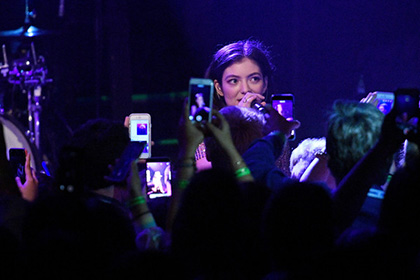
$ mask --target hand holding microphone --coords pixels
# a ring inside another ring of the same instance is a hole
[[[238,104],[238,106],[242,107],[246,107],[248,108],[252,107],[255,103],[261,103],[264,107],[265,103],[263,100],[266,98],[261,94],[251,92],[247,92]]]

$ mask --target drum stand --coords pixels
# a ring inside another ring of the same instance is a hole
[[[41,141],[40,137],[41,133],[40,116],[42,109],[41,103],[42,97],[42,87],[53,80],[47,78],[47,70],[45,66],[45,62],[43,56],[37,57],[35,51],[34,43],[32,41],[31,46],[31,58],[29,57],[14,61],[10,68],[7,62],[7,56],[5,51],[5,47],[3,44],[3,58],[5,62],[2,69],[3,76],[7,70],[8,82],[15,85],[19,85],[23,93],[26,93],[28,102],[27,106],[28,112],[28,130],[26,134],[31,143],[35,144],[39,152],[41,152]]]
[[[41,94],[41,87],[37,86],[36,88],[27,91],[28,93],[28,117],[29,129],[27,132],[29,138],[31,142],[35,144],[39,151],[41,151],[40,138],[40,120],[41,106],[40,102]]]

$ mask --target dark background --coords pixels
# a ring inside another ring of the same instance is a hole
[[[420,87],[420,1],[414,0],[401,1],[329,0],[322,1],[296,0],[285,1],[275,0],[244,1],[236,0],[143,0],[64,0],[64,16],[58,14],[59,0],[29,0],[30,10],[35,9],[37,16],[31,21],[34,26],[56,33],[33,38],[38,54],[45,56],[49,75],[54,81],[46,88],[42,114],[43,119],[42,128],[45,149],[55,150],[75,128],[91,118],[102,117],[123,121],[125,116],[133,112],[147,112],[151,114],[153,126],[152,137],[155,142],[152,156],[176,156],[177,126],[183,99],[187,93],[189,76],[202,77],[212,55],[221,45],[242,39],[252,38],[261,40],[271,48],[274,63],[277,67],[275,81],[276,92],[290,92],[295,94],[296,106],[295,115],[302,123],[292,147],[307,137],[322,137],[325,131],[326,113],[335,99],[341,98],[358,100],[370,91],[392,91],[399,87]],[[22,26],[25,18],[25,0],[0,0],[0,30],[11,30]],[[11,56],[20,39],[2,37],[0,43],[6,45]],[[4,92],[11,90],[2,83]]]

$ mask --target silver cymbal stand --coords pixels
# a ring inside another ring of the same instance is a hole
[[[28,102],[27,106],[28,110],[28,127],[29,129],[26,133],[31,143],[34,143],[40,152],[41,150],[41,145],[40,141],[41,131],[40,115],[42,110],[41,102],[42,98],[42,87],[53,80],[47,78],[47,69],[45,66],[45,59],[41,56],[37,57],[34,44],[35,43],[31,42],[31,58],[29,57],[14,61],[8,72],[8,82],[15,85],[19,85],[23,93],[26,93]],[[5,56],[5,51],[3,51],[3,55]],[[7,61],[7,57],[6,55],[5,61]]]

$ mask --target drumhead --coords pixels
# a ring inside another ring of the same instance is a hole
[[[23,148],[27,150],[31,155],[31,166],[35,171],[40,172],[42,169],[42,162],[41,157],[38,150],[34,144],[29,141],[25,134],[22,126],[15,120],[11,117],[4,115],[0,115],[0,121],[3,125],[4,136],[7,150],[6,151],[7,157],[9,160],[9,148]]]

